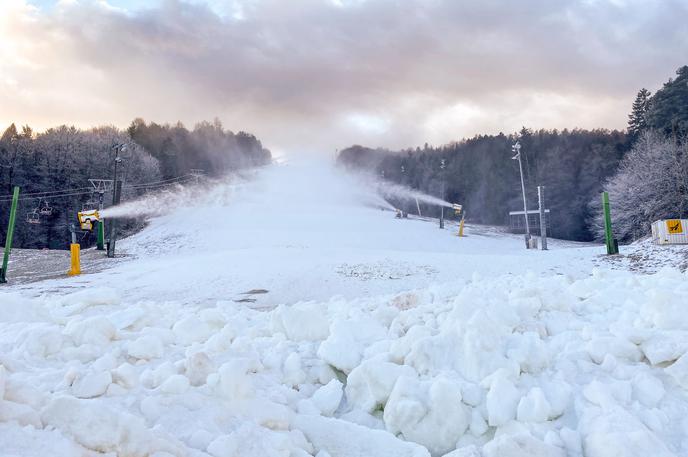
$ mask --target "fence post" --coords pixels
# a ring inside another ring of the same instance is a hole
[[[6,283],[6,276],[9,258],[11,250],[16,219],[16,213],[20,189],[17,185],[14,188],[9,221],[7,233],[2,266],[0,269],[0,283]]]

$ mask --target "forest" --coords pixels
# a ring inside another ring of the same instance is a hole
[[[524,128],[514,134],[481,135],[437,147],[425,146],[398,151],[354,145],[339,152],[338,162],[344,166],[377,174],[382,179],[409,186],[464,206],[467,220],[479,224],[508,225],[508,212],[523,209],[518,161],[512,159],[512,144],[520,141],[528,208],[537,208],[537,186],[545,186],[546,206],[550,211],[549,223],[551,236],[570,240],[589,241],[602,238],[600,192],[609,191],[616,237],[624,243],[648,235],[652,221],[663,218],[685,217],[688,212],[688,153],[685,140],[688,133],[688,66],[684,66],[653,95],[646,89],[641,89],[632,105],[627,131],[598,129],[592,130],[535,130]],[[438,216],[439,208],[420,208],[424,214]],[[415,203],[399,202],[406,211],[414,212]]]
[[[254,135],[243,132],[235,133],[224,129],[219,121],[199,123],[190,131],[180,123],[174,125],[147,123],[141,119],[135,119],[126,131],[109,126],[83,130],[62,125],[36,134],[29,126],[18,128],[12,123],[0,137],[0,238],[5,239],[13,186],[19,186],[21,191],[13,246],[21,248],[67,249],[70,241],[70,225],[76,222],[76,215],[79,210],[97,208],[99,196],[88,179],[112,179],[116,145],[127,145],[120,150],[119,176],[123,183],[122,200],[130,199],[143,193],[190,181],[193,174],[200,171],[210,176],[217,176],[237,169],[268,164],[271,160],[271,154]],[[122,224],[123,235],[141,227],[141,221],[129,220]],[[96,240],[91,232],[79,233],[79,240],[83,246],[91,246]],[[112,201],[112,192],[104,194],[105,207]]]

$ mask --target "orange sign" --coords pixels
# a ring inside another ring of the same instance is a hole
[[[667,229],[670,234],[679,234],[683,233],[683,231],[682,224],[680,219],[677,219],[673,220],[667,220],[666,223]]]

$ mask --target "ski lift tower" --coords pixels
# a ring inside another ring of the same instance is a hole
[[[118,165],[122,162],[122,158],[120,157],[120,153],[127,150],[129,143],[121,143],[113,146],[112,148],[115,152],[114,165],[113,190],[113,196],[112,205],[115,206],[120,202],[122,187],[122,182],[119,178],[118,173]],[[115,245],[117,233],[116,230],[116,219],[113,219],[110,223],[110,235],[107,250],[107,257],[114,258],[115,254]]]
[[[516,153],[512,158],[512,160],[518,160],[519,166],[521,183],[523,200],[524,209],[525,225],[525,239],[526,247],[528,250],[531,246],[530,240],[531,238],[528,218],[528,214],[525,188],[523,172],[520,150],[521,150],[521,146],[519,141],[515,141],[517,142],[512,146],[512,151]]]
[[[99,213],[103,211],[104,203],[104,194],[112,190],[113,180],[109,179],[88,179],[93,188],[94,192],[98,194],[98,209]],[[105,250],[104,239],[104,220],[100,219],[97,223],[97,250]]]

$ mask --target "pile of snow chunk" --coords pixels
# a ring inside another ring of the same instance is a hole
[[[483,278],[390,296],[280,306],[269,312],[222,300],[214,306],[147,302],[125,303],[111,290],[35,299],[0,292],[0,302],[8,306],[0,321],[0,446],[31,456],[57,442],[53,455],[92,455],[110,452],[125,456],[332,456],[484,457],[650,455],[669,456],[688,455],[688,314],[688,276],[671,269],[648,275],[597,270],[585,279],[523,275]],[[20,449],[18,439],[33,442]]]

